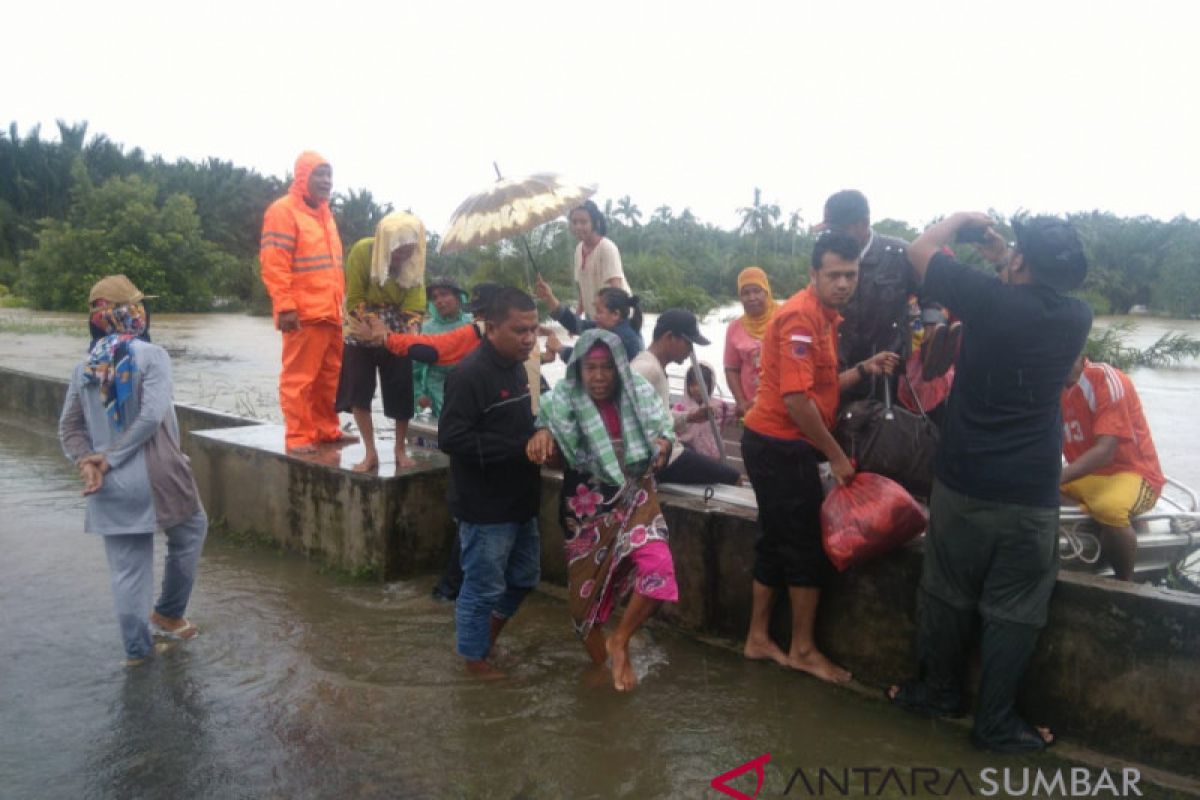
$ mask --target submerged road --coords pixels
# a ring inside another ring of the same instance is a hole
[[[560,601],[535,593],[504,636],[509,679],[489,685],[466,678],[453,651],[452,607],[429,600],[430,578],[383,585],[341,582],[302,558],[210,537],[189,615],[204,633],[140,668],[124,670],[101,543],[82,532],[83,502],[75,473],[60,455],[52,431],[23,420],[0,420],[0,798],[721,798],[708,784],[716,776],[768,752],[761,797],[813,797],[800,783],[783,795],[797,767],[814,780],[819,768],[897,767],[906,785],[913,766],[940,770],[941,788],[959,768],[980,790],[980,769],[1063,768],[1054,758],[1001,759],[972,751],[960,726],[911,718],[876,701],[655,628],[637,641],[634,654],[643,685],[631,696],[619,696],[588,666]],[[752,770],[729,784],[754,796]],[[960,780],[952,796],[969,796]],[[882,796],[910,796],[893,788]]]

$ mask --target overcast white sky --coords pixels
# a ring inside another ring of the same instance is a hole
[[[302,148],[318,149],[333,163],[337,188],[369,188],[378,199],[413,209],[434,230],[442,230],[458,201],[488,184],[495,159],[509,175],[552,170],[599,184],[598,200],[630,194],[647,216],[662,203],[728,227],[759,185],[766,200],[817,222],[825,196],[841,188],[859,188],[869,196],[875,218],[900,217],[918,225],[960,207],[1059,212],[1100,208],[1126,215],[1200,216],[1200,53],[1195,16],[1183,2],[809,2],[555,2],[231,3],[31,3],[9,4],[5,11],[5,78],[0,89],[0,118],[53,133],[55,118],[89,122],[91,131],[169,158],[215,156],[281,176]]]

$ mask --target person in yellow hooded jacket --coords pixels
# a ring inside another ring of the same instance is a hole
[[[393,212],[383,217],[377,224],[374,236],[361,239],[352,246],[347,257],[345,271],[347,312],[350,319],[368,322],[375,317],[391,333],[407,333],[412,324],[422,318],[426,300],[424,282],[426,255],[426,238],[424,226],[418,218],[405,212]],[[411,359],[362,342],[347,330],[341,375],[336,398],[336,411],[352,413],[364,443],[366,457],[352,468],[360,472],[372,471],[379,466],[371,411],[377,380],[382,394],[384,415],[396,423],[394,456],[396,468],[415,466],[416,462],[407,455],[405,443],[409,421],[414,415],[413,365]]]
[[[271,299],[275,325],[283,333],[282,366],[279,388],[288,452],[312,453],[320,443],[354,440],[340,431],[335,401],[342,358],[342,311],[345,289],[342,267],[342,246],[329,204],[333,173],[328,161],[315,152],[305,151],[295,161],[294,178],[287,195],[273,202],[265,212],[260,248],[261,277]]]

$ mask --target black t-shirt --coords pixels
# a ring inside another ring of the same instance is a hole
[[[539,513],[541,481],[540,467],[529,461],[524,448],[535,431],[527,373],[523,362],[504,359],[486,338],[448,375],[445,386],[445,403],[439,419],[438,445],[450,458],[449,508],[456,520],[472,523],[524,523]]]
[[[974,498],[1049,508],[1058,506],[1061,465],[1061,422],[1060,397],[1071,366],[1083,348],[1092,322],[1088,304],[1040,284],[1011,285],[961,264],[941,252],[930,261],[922,296],[945,305],[963,324],[963,338],[934,471],[945,486]]]

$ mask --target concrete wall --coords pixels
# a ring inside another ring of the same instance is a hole
[[[26,416],[30,416],[57,424],[69,381],[0,367],[0,411]],[[205,408],[178,403],[175,407],[185,450],[188,445],[188,434],[194,431],[255,425],[258,421]]]
[[[241,442],[251,430],[198,431],[190,437],[189,450],[196,479],[210,517],[231,530],[274,542],[289,550],[319,557],[326,563],[345,572],[384,579],[442,569],[451,543],[452,523],[445,502],[448,475],[447,462],[439,453],[421,461],[423,465],[399,478],[378,478],[291,457]]]
[[[1200,596],[1063,571],[1060,575],[1049,616],[1022,694],[1021,707],[1030,719],[1047,725],[1069,740],[1186,775],[1200,776]],[[918,541],[886,557],[837,575],[823,595],[817,634],[821,649],[852,671],[859,682],[880,687],[914,675],[917,588],[921,570],[921,549]],[[748,510],[664,495],[659,497],[671,532],[671,543],[680,589],[680,603],[663,607],[660,617],[678,628],[699,635],[742,639],[748,627],[756,524]],[[565,578],[556,508],[559,482],[549,476],[543,481],[543,578],[561,584]],[[786,603],[781,602],[772,621],[776,638],[786,645],[790,621]]]
[[[1027,715],[1077,743],[1191,776],[1200,776],[1200,597],[1066,572],[1062,573],[1021,702]],[[215,431],[185,437],[209,514],[244,532],[261,534],[291,549],[318,556],[343,569],[388,578],[441,568],[451,525],[445,506],[446,472],[441,461],[400,480],[361,476],[234,444],[235,433]],[[680,603],[663,608],[662,619],[688,633],[741,639],[748,624],[755,524],[752,512],[689,498],[663,496],[662,505],[670,530],[681,595]],[[817,633],[823,648],[864,683],[882,686],[911,674],[920,548],[915,545],[836,577],[824,595]],[[55,419],[65,386],[64,382],[0,369],[0,411]],[[549,473],[544,476],[541,520],[544,580],[560,584],[566,581],[556,509],[561,480]],[[178,407],[181,421],[191,432],[229,423],[226,416]],[[773,626],[786,643],[787,615],[782,605]]]

